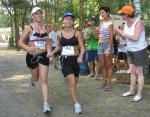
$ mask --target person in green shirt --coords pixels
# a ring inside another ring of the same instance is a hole
[[[93,15],[90,19],[89,17],[88,23],[89,27],[87,29],[84,33],[84,40],[88,41],[87,42],[87,45],[86,58],[87,59],[90,72],[89,76],[87,77],[89,78],[96,77],[97,79],[98,75],[98,51],[97,53],[98,45],[98,39],[95,33],[95,29],[97,28],[95,25],[96,20],[94,16]]]

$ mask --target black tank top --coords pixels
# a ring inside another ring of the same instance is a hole
[[[74,46],[78,45],[78,41],[76,37],[75,36],[76,31],[75,29],[74,36],[69,39],[64,38],[62,32],[61,33],[62,38],[60,40],[60,45],[63,46]]]

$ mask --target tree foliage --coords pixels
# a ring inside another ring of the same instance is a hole
[[[10,16],[6,13],[4,11],[0,11],[0,28],[4,28],[12,26],[11,25]]]
[[[27,10],[29,6],[30,6],[29,1],[25,0],[1,0],[1,5],[8,13],[12,22],[11,21],[12,25],[12,30],[13,30],[13,25],[15,30],[13,31],[11,32],[13,33],[14,32],[15,41],[15,45],[17,48],[17,44],[19,37],[19,27],[21,26],[23,29],[25,24],[26,18]],[[13,38],[13,34],[12,34],[12,38]]]

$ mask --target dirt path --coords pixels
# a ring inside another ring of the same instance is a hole
[[[43,117],[47,116],[52,117],[74,117],[78,116],[83,117],[150,117],[150,86],[145,86],[144,93],[144,97],[143,101],[136,103],[131,102],[132,97],[126,98],[121,98],[120,94],[128,89],[128,85],[113,83],[112,91],[106,92],[98,88],[101,83],[101,81],[89,79],[85,76],[81,76],[78,86],[79,94],[80,98],[80,102],[83,107],[83,114],[79,115],[74,114],[72,105],[71,100],[69,97],[68,89],[63,80],[63,77],[60,71],[56,70],[51,66],[49,70],[49,101],[52,105],[54,107],[53,112],[49,115],[44,115],[42,112],[42,101],[41,90],[39,86],[33,89],[28,87],[27,79],[29,75],[29,72],[25,64],[25,55],[21,53],[18,54],[16,51],[12,51],[0,50],[0,117]]]

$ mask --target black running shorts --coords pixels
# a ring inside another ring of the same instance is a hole
[[[34,69],[38,66],[39,63],[43,65],[49,66],[49,59],[50,58],[46,57],[47,52],[45,52],[41,54],[34,55],[27,53],[26,58],[26,63],[29,68]]]
[[[65,78],[67,75],[73,74],[76,76],[74,77],[79,77],[79,73],[80,69],[79,65],[77,61],[77,56],[62,56],[61,54],[60,59],[60,63],[62,72]]]

